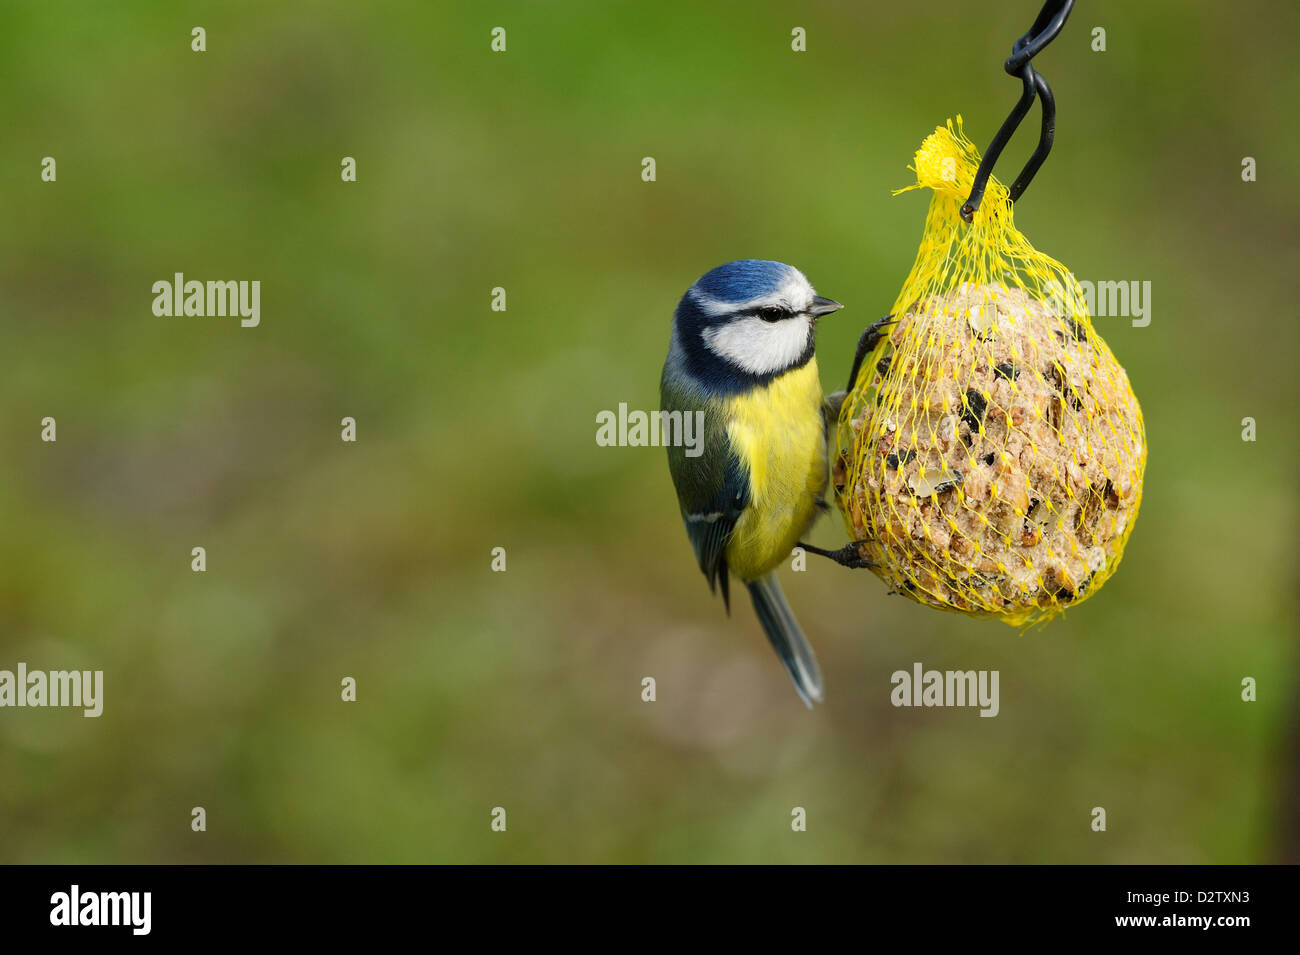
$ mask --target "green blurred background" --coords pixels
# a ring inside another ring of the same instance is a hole
[[[1201,9],[1177,2],[1083,2],[1038,64],[1059,97],[1058,145],[1018,210],[1019,228],[1083,279],[1151,281],[1152,324],[1097,319],[1143,402],[1150,448],[1144,505],[1121,570],[1096,597],[1039,632],[940,614],[891,595],[875,577],[816,561],[783,581],[827,673],[828,704],[805,712],[743,599],[729,620],[692,562],[661,449],[597,447],[594,416],[603,409],[654,407],[673,305],[699,273],[734,257],[781,258],[849,307],[820,326],[818,351],[827,388],[841,385],[860,329],[891,306],[920,240],[926,194],[891,197],[923,136],[956,112],[982,147],[1019,94],[1000,66],[1039,2],[592,3],[6,3],[1,14],[0,449],[0,665],[104,669],[105,711],[0,710],[0,860],[11,862],[1242,862],[1296,859],[1296,475],[1295,386],[1300,139],[1295,128],[1300,11],[1286,1]],[[913,664],[1001,670],[1001,713],[891,708],[889,675]],[[196,279],[260,279],[262,322],[153,316],[151,284],[179,270]],[[998,166],[1009,179],[1034,147],[1036,112]],[[844,541],[836,514],[813,534],[824,547]],[[341,157],[357,157],[358,183],[340,182]],[[342,416],[358,419],[358,443],[340,442]],[[491,27],[507,27],[507,53],[489,51]],[[57,444],[38,440],[44,416],[58,419]],[[807,833],[790,832],[791,807],[807,808]],[[342,677],[358,680],[358,703],[340,702]],[[492,807],[507,808],[508,832],[489,831]],[[641,677],[658,679],[658,702],[641,702]],[[192,806],[206,807],[208,832],[190,832]],[[1107,808],[1108,832],[1090,831],[1091,807]],[[191,27],[207,29],[207,53],[190,52]],[[1242,157],[1258,159],[1258,183],[1241,182]],[[207,547],[208,572],[190,572],[194,545]],[[1239,700],[1244,676],[1258,679],[1258,703]],[[57,183],[39,181],[43,156],[57,159]],[[507,288],[508,311],[489,310],[492,287]],[[1240,440],[1245,415],[1258,418],[1258,442]],[[808,52],[790,51],[792,27],[806,28]],[[656,157],[657,182],[641,181],[641,157]],[[507,548],[507,573],[489,569],[494,546]],[[1094,26],[1107,30],[1107,52],[1091,51]]]

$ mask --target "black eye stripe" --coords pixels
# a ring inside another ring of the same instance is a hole
[[[793,312],[782,306],[770,306],[772,305],[755,309],[748,313],[769,322],[776,322],[793,316]]]

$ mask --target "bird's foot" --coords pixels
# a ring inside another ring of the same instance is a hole
[[[871,561],[861,557],[858,549],[860,544],[868,543],[865,541],[857,541],[836,550],[828,550],[820,548],[802,542],[798,545],[806,551],[829,559],[845,567],[852,569],[871,569],[879,566]]]
[[[856,350],[855,356],[847,387],[850,391],[854,388],[862,363],[867,355],[871,353],[879,343],[889,333],[885,330],[889,325],[896,324],[893,320],[894,315],[890,314],[878,320],[867,327],[860,337]]]

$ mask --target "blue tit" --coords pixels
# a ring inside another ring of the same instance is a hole
[[[775,261],[740,260],[717,267],[697,280],[677,305],[670,345],[661,380],[661,407],[665,412],[703,413],[703,441],[692,456],[685,447],[668,446],[669,465],[689,541],[712,590],[720,589],[729,613],[729,573],[747,586],[762,626],[806,705],[823,701],[823,682],[818,663],[780,588],[774,569],[788,558],[824,504],[823,495],[828,482],[825,402],[814,352],[814,331],[817,319],[843,306],[818,294],[800,270]]]

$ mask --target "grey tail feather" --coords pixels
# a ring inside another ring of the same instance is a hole
[[[795,618],[775,576],[773,572],[747,584],[755,610],[770,641],[788,672],[801,699],[811,710],[812,702],[823,702],[823,685],[821,673],[813,651]]]

